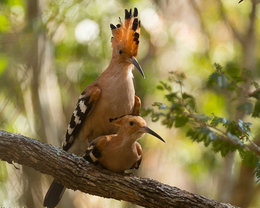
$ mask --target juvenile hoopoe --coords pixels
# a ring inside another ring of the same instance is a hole
[[[134,168],[138,169],[142,159],[142,150],[141,145],[136,141],[140,138],[146,133],[148,133],[156,137],[162,141],[165,142],[159,135],[147,127],[145,120],[139,116],[126,115],[122,117],[110,120],[115,126],[119,126],[119,130],[117,134],[108,135],[99,137],[92,141],[89,146],[84,157],[88,161],[95,164],[99,164],[103,167],[112,171],[117,172],[122,172]]]
[[[110,27],[112,31],[112,57],[109,65],[105,71],[91,84],[87,86],[80,96],[75,111],[74,111],[67,129],[65,140],[62,147],[66,151],[74,153],[81,156],[84,154],[90,142],[99,136],[112,134],[117,132],[118,128],[109,122],[109,118],[113,118],[128,114],[139,114],[141,103],[140,99],[136,96],[133,81],[133,76],[132,71],[134,65],[139,70],[143,77],[145,76],[136,58],[138,52],[140,33],[140,21],[138,21],[138,10],[135,8],[132,16],[132,10],[125,10],[125,20],[123,24],[119,17],[120,23],[115,26],[111,23]],[[44,206],[51,207],[55,207],[60,200],[65,189],[63,185],[54,180],[47,193],[44,200]]]

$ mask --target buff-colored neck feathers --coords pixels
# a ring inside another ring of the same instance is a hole
[[[116,25],[110,24],[110,29],[111,27],[113,37],[112,38],[112,46],[113,48],[118,47],[122,48],[126,53],[132,56],[137,56],[139,43],[140,31],[140,22],[138,19],[138,12],[137,8],[134,8],[133,16],[132,13],[132,9],[130,9],[129,12],[126,8],[125,12],[125,19],[124,23],[122,23],[120,18],[119,17],[120,23]]]

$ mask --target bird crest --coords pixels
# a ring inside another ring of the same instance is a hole
[[[123,24],[119,16],[119,21],[120,23],[116,25],[110,24],[110,29],[111,27],[113,37],[112,38],[112,47],[114,48],[118,47],[121,51],[125,52],[130,55],[136,57],[138,52],[140,33],[140,20],[138,20],[138,12],[137,8],[134,8],[134,11],[132,15],[132,9],[129,10],[125,9],[125,20]]]

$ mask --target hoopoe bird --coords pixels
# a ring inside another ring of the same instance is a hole
[[[125,10],[125,20],[123,24],[119,17],[120,23],[115,26],[112,23],[110,26],[113,36],[111,40],[112,44],[112,57],[109,65],[105,71],[92,83],[86,87],[79,97],[75,110],[72,115],[65,137],[65,140],[62,146],[63,150],[83,156],[90,142],[99,136],[112,134],[117,132],[118,127],[109,122],[109,118],[113,118],[128,114],[140,115],[139,114],[141,103],[140,99],[135,94],[132,71],[134,66],[138,69],[142,76],[145,78],[143,71],[136,58],[138,52],[140,33],[140,22],[138,19],[138,11],[135,7],[132,16],[132,10]],[[45,196],[43,205],[50,208],[56,206],[62,197],[65,187],[55,180],[54,180]]]
[[[105,168],[114,172],[124,172],[125,170],[134,169],[132,168],[138,169],[142,159],[142,146],[136,141],[140,138],[146,133],[148,133],[156,137],[162,141],[165,142],[159,135],[147,127],[145,120],[139,116],[128,115],[114,119],[110,119],[111,123],[115,125],[115,126],[119,126],[119,130],[117,134],[108,135],[99,137],[92,141],[89,146],[84,157],[88,161],[91,163],[98,164]]]

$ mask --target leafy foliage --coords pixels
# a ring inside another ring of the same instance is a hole
[[[260,117],[260,91],[259,84],[253,80],[253,76],[250,71],[246,70],[245,69],[241,71],[239,67],[234,63],[229,63],[224,67],[216,63],[213,66],[215,70],[209,77],[207,84],[207,88],[218,92],[230,97],[230,101],[238,101],[236,109],[241,112],[248,115],[252,115],[254,117]],[[250,87],[255,88],[255,91],[249,94],[243,102],[239,102],[239,98],[244,98],[245,93],[246,95],[245,89]],[[254,99],[248,99],[252,97]],[[247,77],[246,79],[243,77]]]
[[[219,152],[222,156],[226,156],[230,152],[238,151],[240,156],[245,164],[256,168],[256,176],[258,181],[260,180],[259,173],[260,152],[256,151],[250,147],[249,143],[252,143],[251,138],[251,123],[239,119],[238,121],[230,120],[226,118],[217,116],[213,113],[210,115],[201,114],[197,112],[195,98],[190,94],[183,92],[183,82],[186,76],[182,73],[174,72],[170,72],[167,82],[161,81],[157,87],[157,89],[163,92],[166,100],[166,103],[156,102],[153,104],[153,108],[146,109],[143,113],[144,116],[150,114],[153,122],[155,122],[161,119],[162,124],[170,128],[174,127],[177,128],[183,127],[186,131],[186,136],[197,142],[202,142],[206,147],[211,146],[211,149],[215,152]],[[216,90],[220,90],[224,89],[236,95],[237,100],[241,92],[243,80],[240,75],[239,71],[235,68],[224,71],[220,65],[214,63],[215,72],[210,75],[207,85]],[[236,109],[255,116],[259,116],[260,112],[260,108],[259,91],[252,93],[251,97],[257,99],[254,112],[252,111],[253,107],[253,103],[248,101]],[[176,84],[180,89],[174,92],[173,88],[176,89]]]

